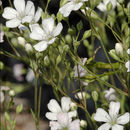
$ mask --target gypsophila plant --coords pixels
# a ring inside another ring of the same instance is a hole
[[[21,82],[23,81],[22,75],[27,73],[26,77],[27,83],[35,83],[34,92],[34,109],[30,109],[35,122],[36,130],[40,130],[39,125],[40,114],[41,98],[45,96],[41,94],[43,88],[43,83],[51,86],[55,95],[56,99],[51,99],[47,105],[48,111],[45,115],[49,122],[49,126],[51,130],[110,130],[108,129],[117,130],[128,130],[130,127],[130,111],[128,101],[130,97],[130,83],[129,79],[130,75],[130,62],[129,58],[130,54],[130,2],[126,0],[61,0],[59,3],[59,8],[56,14],[51,14],[48,8],[52,0],[47,1],[46,6],[38,5],[37,8],[31,0],[9,0],[10,6],[3,8],[1,0],[0,2],[1,14],[5,22],[1,23],[0,34],[0,44],[4,44],[5,38],[12,49],[11,52],[3,48],[0,48],[0,54],[20,61],[24,63],[28,66],[28,70],[24,70],[24,66],[22,64],[18,64],[13,67],[13,74],[16,79]],[[5,106],[4,99],[5,92],[1,89],[0,93],[5,117],[5,120],[9,122],[9,126],[6,129],[14,130],[15,126],[16,120],[11,120],[8,110]],[[73,25],[72,24],[71,18],[75,13],[79,18],[77,23]],[[16,115],[22,111],[22,107],[21,105],[16,108]],[[7,68],[1,60],[1,70],[6,70]],[[84,51],[86,56],[82,56],[78,53]],[[14,97],[13,92],[9,91],[9,96]],[[84,114],[84,119],[80,114],[81,110]],[[93,109],[90,111],[91,104],[93,104]]]

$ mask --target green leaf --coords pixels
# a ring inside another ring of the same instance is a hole
[[[81,20],[77,25],[78,32],[79,31],[83,28],[83,24]]]

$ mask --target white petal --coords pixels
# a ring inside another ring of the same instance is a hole
[[[54,19],[52,18],[46,18],[48,19],[44,19],[42,22],[43,29],[44,29],[47,34],[51,33],[53,31],[54,27]]]
[[[127,51],[127,52],[130,56],[130,47]]]
[[[127,124],[130,120],[130,112],[129,114],[128,112],[124,114],[117,119],[117,124],[123,124],[121,125]]]
[[[68,97],[62,97],[61,101],[62,111],[64,112],[68,112],[70,108],[71,99]]]
[[[109,109],[109,116],[110,114],[111,118],[114,118],[118,115],[120,107],[120,103],[118,102],[110,102]]]
[[[35,10],[35,8],[33,2],[29,1],[27,1],[27,3],[25,11],[26,15],[30,15],[34,16]]]
[[[55,42],[56,38],[51,39],[49,42],[48,40],[48,44],[51,44]]]
[[[12,28],[18,27],[20,25],[21,21],[17,19],[13,19],[8,21],[7,20],[6,25],[7,27]]]
[[[62,24],[60,23],[58,23],[58,24],[54,30],[53,30],[52,34],[54,37],[60,34],[63,28]]]
[[[100,11],[104,12],[108,10],[107,9],[105,5],[101,2],[97,7]]]
[[[69,129],[67,130],[80,130],[80,120],[76,119],[77,120],[72,121],[70,125],[69,124]]]
[[[4,8],[4,14],[3,12],[2,16],[7,19],[11,19],[16,18],[17,12],[15,9],[9,7],[5,7],[7,8]]]
[[[68,112],[69,118],[76,117],[77,115],[77,111],[76,110]]]
[[[47,112],[45,116],[46,116],[47,119],[52,120],[57,120],[57,113]]]
[[[42,30],[38,24],[33,25],[31,26],[32,32],[30,35],[30,39],[31,38],[35,40],[40,40],[44,39],[45,35],[44,37],[45,34],[43,30]]]
[[[48,45],[46,41],[42,41],[33,46],[34,47],[36,51],[41,52],[45,50],[47,50],[45,49],[49,46]]]
[[[81,3],[75,4],[75,5],[73,9],[75,11],[79,10],[83,4],[84,3],[79,2]]]
[[[16,9],[19,13],[24,13],[25,9],[25,0],[14,0],[14,5]]]
[[[105,123],[99,127],[98,130],[108,130],[112,127],[111,126],[109,123]]]
[[[123,126],[119,125],[115,124],[117,125],[112,126],[112,130],[123,130]]]
[[[2,91],[0,91],[0,102],[1,104],[4,100],[4,95]]]
[[[130,72],[130,59],[129,61],[125,63],[125,67],[127,68],[127,72]]]
[[[22,19],[22,23],[26,23],[24,22],[30,23],[32,21],[33,17],[34,16],[29,15],[31,16],[26,16]]]
[[[54,121],[50,121],[49,125],[51,128],[51,130],[61,130],[62,128],[60,124],[58,122]]]
[[[69,118],[67,113],[60,113],[58,114],[57,115],[57,119],[61,126],[64,127],[68,126],[69,122]]]
[[[61,109],[58,103],[55,99],[51,99],[47,106],[48,106],[48,109],[52,112],[57,113],[61,112]]]
[[[75,5],[74,6],[73,2],[68,2],[68,3],[61,7],[59,10],[60,13],[63,14],[64,17],[68,17],[73,9]]]
[[[95,120],[101,122],[108,122],[110,118],[108,114],[104,109],[100,108],[98,108],[96,113],[94,117]]]
[[[38,22],[41,16],[42,10],[39,6],[38,9],[39,10],[37,10],[34,18],[35,22]]]
[[[22,31],[29,30],[27,29],[29,28],[24,25],[21,24],[17,27],[22,30],[24,30]]]

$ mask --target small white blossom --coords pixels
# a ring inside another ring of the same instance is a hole
[[[109,109],[109,114],[103,109],[102,108],[98,108],[96,113],[94,117],[95,120],[99,122],[106,122],[97,129],[100,130],[110,130],[108,129],[117,130],[123,130],[123,126],[121,126],[127,124],[130,120],[130,114],[128,112],[120,116],[119,115],[120,103],[118,102],[110,102]]]
[[[70,119],[68,114],[66,113],[59,113],[57,116],[57,121],[50,121],[49,126],[50,124],[51,130],[65,130],[63,129],[72,130],[80,130],[80,121],[81,120],[77,119],[73,121]]]
[[[77,113],[76,111],[69,111],[70,109],[71,99],[68,97],[62,97],[61,100],[61,108],[60,106],[56,100],[55,99],[51,99],[47,106],[48,106],[48,109],[52,112],[47,112],[45,116],[50,120],[57,120],[57,118],[58,114],[63,113],[67,113],[69,117],[70,120],[72,117],[76,117]]]
[[[28,23],[32,23],[33,21],[36,22],[38,21],[40,17],[38,16],[41,16],[41,10],[39,7],[38,10],[35,15],[35,9],[34,5],[31,1],[27,1],[26,7],[25,4],[25,0],[14,0],[14,3],[13,1],[15,9],[14,9],[10,7],[8,7],[4,8],[4,14],[3,12],[2,16],[9,21],[6,22],[6,26],[12,28],[16,28],[14,27],[22,26],[20,25],[27,22]]]
[[[115,48],[116,53],[119,54],[123,55],[123,48],[121,43],[116,43]]]
[[[76,103],[72,102],[71,101],[70,108],[72,110],[76,110],[77,108],[77,107]]]
[[[130,56],[130,47],[127,51],[127,52]]]
[[[86,96],[86,92],[79,92],[75,94],[75,98],[78,99],[83,100]]]
[[[33,49],[31,44],[27,43],[25,45],[25,49],[27,52],[31,52]]]
[[[19,44],[23,46],[25,46],[26,41],[25,40],[23,37],[18,37],[17,39]]]
[[[15,95],[15,91],[14,90],[10,90],[9,92],[9,96],[14,97]]]
[[[110,1],[111,2],[113,10],[115,8],[117,4],[117,0],[103,0],[102,3],[101,1],[97,7],[100,11],[105,12],[107,11],[107,5]]]
[[[52,18],[47,18],[43,20],[42,23],[42,28],[37,24],[33,25],[32,28],[32,33],[30,35],[31,38],[35,40],[39,40],[40,42],[38,44],[34,45],[35,50],[39,51],[40,52],[45,51],[48,46],[49,45],[55,42],[56,38],[56,36],[58,36],[61,32],[63,27],[61,23],[57,23],[59,24],[55,27],[54,23],[54,19]]]
[[[0,43],[3,43],[4,42],[3,38],[4,36],[4,32],[0,30]]]
[[[85,120],[81,120],[80,122],[80,126],[83,127],[83,128],[87,126],[87,122]]]
[[[127,68],[127,72],[130,72],[130,59],[129,61],[125,63],[125,67]]]
[[[68,17],[70,15],[71,11],[76,11],[80,9],[83,5],[83,2],[89,1],[87,0],[68,0],[68,3],[67,3],[60,8],[59,11],[62,15],[63,14],[64,17]]]
[[[108,89],[110,90],[106,90],[104,91],[106,100],[110,101],[115,100],[116,100],[115,92],[117,92],[112,88]]]

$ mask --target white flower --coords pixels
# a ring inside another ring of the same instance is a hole
[[[66,113],[59,113],[57,116],[57,121],[50,121],[50,124],[51,130],[65,130],[63,129],[72,130],[80,130],[80,121],[81,120],[77,119],[73,121],[69,119],[69,115]]]
[[[4,42],[3,38],[4,36],[4,32],[0,30],[0,43],[3,43]]]
[[[29,68],[28,72],[26,76],[26,79],[28,82],[32,82],[35,77],[33,70]]]
[[[107,11],[107,5],[110,1],[111,2],[113,10],[115,8],[117,4],[117,0],[103,0],[103,2],[100,2],[100,3],[97,7],[100,11],[105,12]]]
[[[13,67],[13,74],[15,78],[19,81],[23,81],[22,72],[23,68],[23,64],[15,64]]]
[[[69,111],[70,109],[71,99],[68,97],[62,97],[61,102],[61,108],[58,103],[55,99],[51,99],[47,106],[48,106],[48,109],[52,112],[48,112],[47,111],[46,116],[49,120],[57,120],[57,115],[60,113],[68,113],[69,119],[73,118],[71,117],[76,117],[77,113],[76,111]]]
[[[25,46],[26,41],[25,40],[23,37],[18,37],[17,39],[19,44],[23,46]]]
[[[106,123],[102,125],[97,129],[100,130],[110,130],[108,129],[112,128],[112,130],[123,130],[123,126],[121,126],[127,124],[130,120],[130,114],[128,112],[120,116],[118,115],[120,107],[120,103],[118,102],[110,102],[109,109],[109,114],[103,109],[102,108],[98,108],[96,113],[94,117],[95,120],[99,122],[104,122]]]
[[[80,122],[80,126],[83,127],[83,128],[87,126],[87,122],[85,120],[81,120]]]
[[[70,15],[71,11],[76,11],[80,9],[83,5],[83,1],[84,2],[89,0],[68,0],[69,2],[61,7],[59,10],[60,13],[63,14],[64,17],[66,17]]]
[[[117,92],[112,88],[108,89],[110,90],[106,90],[104,91],[106,100],[110,101],[115,100],[116,100],[115,92]]]
[[[46,49],[50,43],[51,44],[54,43],[56,39],[56,35],[57,37],[61,32],[63,27],[61,23],[57,23],[59,24],[55,27],[54,23],[54,19],[52,18],[47,18],[43,20],[42,23],[42,28],[37,24],[33,25],[32,28],[32,33],[30,35],[31,38],[35,40],[39,40],[40,42],[38,44],[34,45],[35,50],[39,51],[40,52],[46,50]]]
[[[30,23],[33,21],[38,21],[40,17],[39,17],[41,14],[41,9],[38,8],[38,10],[34,16],[35,10],[34,4],[30,1],[27,1],[26,7],[25,4],[25,0],[14,0],[13,4],[14,2],[14,5],[15,9],[14,9],[10,7],[8,7],[4,8],[4,13],[1,15],[6,19],[8,19],[7,23],[6,21],[6,26],[12,28],[14,28],[20,26],[22,25],[20,24],[27,23],[25,22]]]
[[[121,43],[116,43],[115,48],[116,53],[119,54],[123,55],[123,48]]]
[[[127,51],[127,52],[130,56],[130,47]]]
[[[130,59],[129,61],[125,63],[125,67],[127,68],[127,72],[130,72]]]

